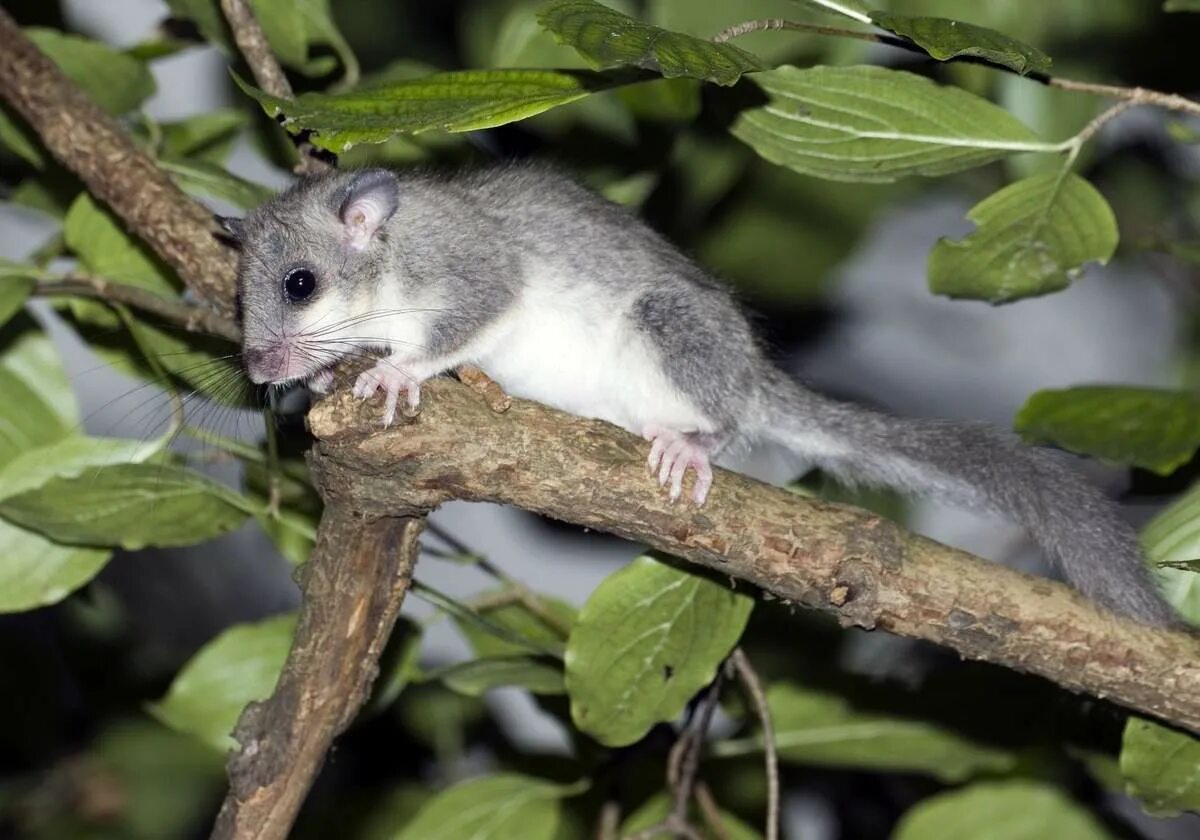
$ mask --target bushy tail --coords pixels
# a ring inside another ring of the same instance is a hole
[[[1159,594],[1151,578],[1134,530],[1120,518],[1117,508],[1054,452],[1024,445],[1016,437],[979,424],[895,418],[857,406],[831,400],[804,389],[780,371],[767,385],[760,401],[760,432],[847,483],[883,486],[1001,515],[1024,527],[1074,587],[1087,596],[1121,614],[1151,625],[1180,624],[1180,620]]]

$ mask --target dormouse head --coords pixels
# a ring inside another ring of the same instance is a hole
[[[238,283],[243,331],[243,358],[249,377],[255,383],[280,383],[306,379],[343,358],[371,346],[369,327],[361,326],[362,318],[370,313],[378,283],[389,263],[389,244],[385,226],[399,204],[399,183],[393,172],[378,169],[327,173],[302,179],[243,218],[219,218],[220,223],[240,248]]]

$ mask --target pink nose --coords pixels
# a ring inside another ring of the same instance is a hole
[[[270,348],[243,347],[242,353],[243,361],[249,377],[253,383],[260,384],[270,382],[278,377],[279,357],[278,349]]]

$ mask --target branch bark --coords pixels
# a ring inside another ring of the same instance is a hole
[[[246,0],[220,0],[221,9],[231,30],[239,50],[246,61],[258,86],[270,95],[286,99],[293,99],[293,90],[283,70],[270,47],[265,35],[252,10]],[[325,171],[331,168],[330,162],[321,156],[321,152],[309,143],[304,135],[289,135],[296,147],[299,158],[295,171],[299,174],[312,174]]]
[[[248,705],[233,732],[241,747],[228,761],[230,788],[211,835],[214,840],[280,840],[286,838],[334,738],[347,727],[366,700],[378,670],[378,663],[411,581],[423,520],[419,518],[374,518],[357,513],[334,494],[329,494],[314,549],[304,569],[302,608],[292,648],[273,695],[266,701]]]
[[[234,316],[234,280],[236,272],[236,254],[216,239],[217,228],[208,209],[187,197],[147,155],[141,152],[113,118],[101,109],[25,36],[11,16],[0,8],[0,96],[31,125],[53,156],[82,179],[92,194],[103,201],[178,274],[195,294],[225,317]]]
[[[720,471],[705,507],[671,506],[645,471],[645,442],[603,422],[582,419],[519,399],[499,415],[462,384],[440,379],[428,384],[419,418],[382,431],[378,427],[379,404],[339,391],[318,404],[308,417],[317,444],[309,461],[324,486],[335,487],[360,510],[377,516],[422,514],[450,500],[499,502],[631,539],[756,585],[771,597],[832,612],[843,625],[876,628],[945,645],[965,656],[1044,676],[1066,688],[1107,699],[1200,733],[1200,638],[1183,633],[1155,630],[1109,614],[1061,584],[1023,574],[907,532],[891,522],[861,510],[804,498],[734,473]]]

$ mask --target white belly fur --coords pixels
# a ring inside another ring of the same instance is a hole
[[[538,266],[528,279],[522,298],[484,332],[470,350],[475,362],[510,394],[535,400],[578,415],[603,419],[639,434],[648,423],[683,431],[712,432],[714,426],[662,373],[655,349],[628,316],[634,297],[622,299],[619,292],[572,283],[550,266]]]

